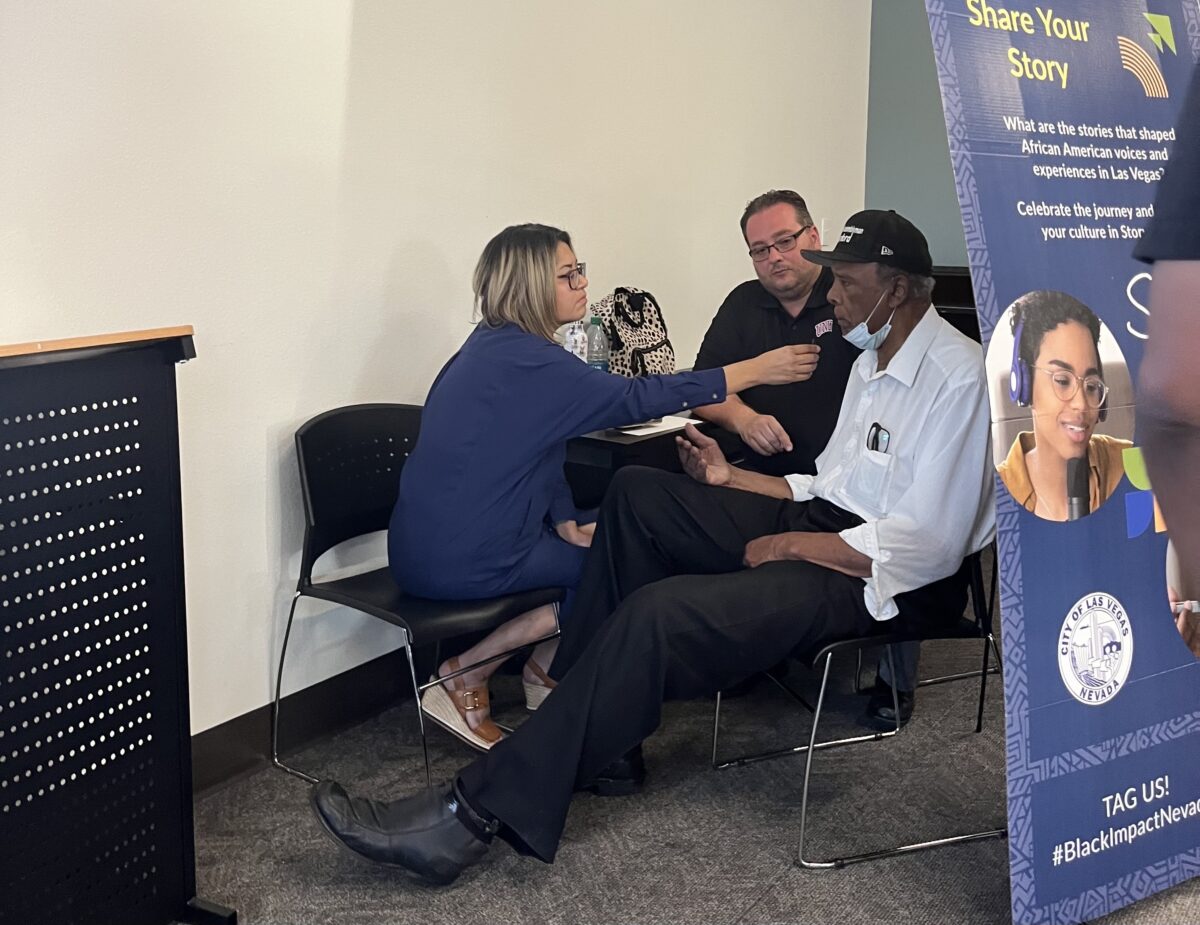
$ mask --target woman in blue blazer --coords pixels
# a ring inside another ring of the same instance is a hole
[[[388,537],[390,568],[409,593],[436,599],[473,599],[547,587],[568,588],[561,616],[569,620],[570,592],[578,582],[595,524],[575,509],[563,471],[567,439],[592,430],[626,424],[724,400],[727,395],[759,384],[779,384],[809,378],[816,364],[818,347],[810,345],[785,347],[728,367],[673,375],[626,379],[590,367],[554,342],[555,329],[583,317],[587,310],[586,278],[566,232],[546,226],[532,224],[509,227],[487,243],[472,280],[480,323],[440,372],[426,398],[418,442],[404,467]],[[485,750],[503,737],[489,716],[487,682],[499,661],[428,689],[422,699],[424,713],[471,745]],[[556,625],[555,609],[547,605],[513,619],[466,652],[439,665],[439,675],[548,635]],[[535,708],[554,685],[546,674],[556,642],[538,645],[523,670],[528,707]]]

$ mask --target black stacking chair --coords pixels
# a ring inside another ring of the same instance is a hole
[[[563,599],[563,589],[537,590],[481,600],[437,601],[405,595],[385,567],[334,580],[313,582],[312,568],[321,555],[344,541],[387,529],[397,495],[401,470],[417,440],[422,407],[399,404],[362,404],[328,411],[307,421],[295,434],[305,517],[305,529],[298,585],[292,599],[277,672],[272,725],[272,760],[275,767],[313,784],[318,779],[279,760],[279,718],[283,671],[296,606],[301,597],[317,598],[374,616],[401,629],[412,681],[425,762],[427,786],[432,785],[425,729],[419,696],[428,686],[450,680],[486,662],[475,663],[434,681],[418,684],[413,657],[413,646],[438,645],[444,640],[492,629],[528,610]],[[509,658],[511,650],[485,662]],[[536,644],[559,635],[557,631],[531,644]]]
[[[878,633],[835,640],[816,651],[795,654],[802,664],[821,673],[821,682],[815,708],[789,685],[769,672],[764,675],[813,715],[808,743],[722,761],[718,756],[721,695],[717,694],[714,718],[711,764],[717,770],[795,754],[805,755],[796,864],[807,869],[830,869],[956,843],[1006,836],[1006,828],[993,829],[824,860],[809,860],[804,854],[810,780],[814,755],[819,750],[890,738],[901,730],[898,696],[893,689],[896,729],[818,742],[817,737],[833,656],[845,652],[857,653],[860,666],[863,648],[883,646],[894,676],[895,668],[893,646],[901,643],[947,639],[980,639],[983,645],[982,670],[932,679],[924,684],[979,677],[980,687],[975,732],[981,733],[990,655],[994,651],[998,664],[1000,659],[992,624],[995,589],[995,567],[990,595],[985,596],[981,551],[966,558],[962,567],[967,571],[972,618],[958,615],[955,623],[927,633]]]

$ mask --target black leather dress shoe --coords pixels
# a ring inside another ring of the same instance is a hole
[[[404,869],[432,883],[442,885],[452,882],[467,867],[479,861],[487,851],[488,844],[471,831],[455,814],[464,804],[454,787],[442,794],[427,790],[397,801],[387,802],[349,796],[337,782],[322,781],[313,788],[311,798],[313,808],[325,831],[344,847],[375,862]],[[499,823],[479,819],[488,834],[493,834]]]
[[[583,789],[601,796],[627,796],[640,792],[644,784],[646,773],[641,743],[600,771],[593,780],[583,786]]]
[[[857,720],[860,726],[883,732],[896,730],[896,716],[891,687],[881,679],[877,677],[865,711]],[[915,705],[915,691],[897,691],[900,711],[900,727],[904,726],[911,718]]]

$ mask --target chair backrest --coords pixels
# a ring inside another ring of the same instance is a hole
[[[403,404],[362,404],[331,410],[306,421],[295,433],[306,524],[299,585],[308,584],[315,561],[330,548],[355,537],[386,529],[397,498],[401,470],[417,441],[422,407]]]

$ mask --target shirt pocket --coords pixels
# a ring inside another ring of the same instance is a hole
[[[884,508],[893,477],[895,457],[889,454],[873,450],[863,450],[857,460],[849,481],[849,487],[852,498],[877,517],[883,517]]]

